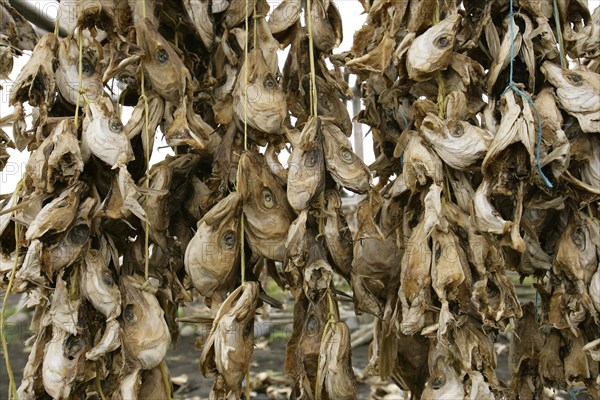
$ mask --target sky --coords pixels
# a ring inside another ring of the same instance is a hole
[[[342,17],[343,25],[343,41],[338,49],[334,50],[335,54],[351,49],[354,32],[362,26],[366,18],[361,5],[357,0],[335,0]],[[24,170],[29,155],[27,151],[21,153],[12,149],[7,149],[11,156],[4,170],[0,174],[0,194],[12,193]],[[9,81],[0,80],[0,85],[5,88],[0,93],[0,118],[12,113],[12,108],[8,103],[9,92],[11,85],[11,81],[17,77],[18,73],[29,58],[28,53],[14,60],[14,66]],[[173,154],[167,146],[159,131],[156,138],[151,164],[159,161],[169,154]],[[366,135],[363,140],[364,154],[364,161],[368,164],[374,161],[374,157],[372,149],[372,139],[370,135]],[[131,114],[131,109],[125,108],[122,115],[124,125]],[[587,3],[592,11],[600,4],[600,0],[591,0]],[[282,68],[288,50],[280,53],[280,68]],[[272,11],[281,1],[269,0],[268,2]],[[46,7],[50,15],[56,15],[56,7]],[[1,128],[11,136],[12,132],[10,127]],[[363,125],[363,136],[368,132],[368,127]],[[356,115],[357,110],[350,110],[350,116]],[[354,77],[351,77],[350,85],[354,84]],[[350,139],[354,144],[354,136]],[[52,4],[50,2],[41,4]]]

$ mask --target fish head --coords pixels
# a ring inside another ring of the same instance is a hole
[[[89,249],[82,266],[82,270],[80,286],[83,295],[92,305],[96,309],[104,315],[107,319],[111,320],[117,317],[121,314],[121,293],[111,271],[108,267],[108,258],[100,250],[94,249]]]
[[[240,249],[240,231],[239,227],[242,207],[242,197],[239,192],[233,192],[215,205],[197,224],[197,232],[188,245],[185,256],[185,265],[194,285],[201,295],[210,296],[217,288],[231,285],[231,277],[238,260]]]
[[[246,227],[250,246],[266,258],[283,261],[285,253],[285,243],[290,224],[295,219],[295,215],[288,202],[285,190],[278,184],[276,178],[265,164],[262,156],[249,152],[244,152],[240,158],[238,189],[242,196],[244,214],[247,222]]]
[[[280,133],[283,121],[287,114],[286,99],[279,83],[270,71],[260,49],[252,49],[240,69],[234,89],[234,108],[238,118],[242,121],[246,120],[250,126],[262,132],[269,133]],[[244,83],[246,76],[246,67],[248,76],[247,84]]]

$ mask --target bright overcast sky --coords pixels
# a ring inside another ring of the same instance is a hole
[[[360,4],[357,0],[335,0],[342,15],[344,39],[337,52],[342,52],[351,48],[354,33],[364,22],[366,17]],[[0,174],[0,194],[9,193],[13,191],[16,184],[19,180],[24,169],[29,155],[27,151],[20,153],[12,149],[7,149],[11,156],[4,170]],[[0,118],[12,113],[12,108],[8,104],[9,91],[12,83],[0,80],[0,84],[5,88],[0,94]],[[157,162],[171,152],[169,148],[164,148],[166,144],[159,132],[155,141],[155,147],[151,163]],[[364,141],[364,159],[368,164],[374,161],[371,136],[367,135]],[[25,55],[15,60],[13,71],[10,77],[13,81],[30,56]],[[600,0],[592,0],[587,3],[592,11],[600,4]],[[280,53],[280,64],[282,68],[288,50]],[[122,116],[124,124],[130,114],[131,110],[125,109]],[[272,10],[280,1],[269,1]],[[13,133],[9,126],[2,129],[10,135]],[[363,134],[368,131],[368,127],[363,126]],[[351,111],[351,116],[356,113]]]

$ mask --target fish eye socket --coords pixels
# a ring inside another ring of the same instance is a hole
[[[109,122],[109,129],[114,133],[119,133],[123,128],[123,126],[121,122],[116,118],[111,118]]]
[[[434,390],[438,390],[444,386],[446,382],[446,381],[445,377],[441,375],[438,375],[434,377],[431,382],[432,387]]]
[[[442,49],[448,47],[451,43],[451,39],[447,36],[442,36],[438,38],[435,43],[437,47],[442,48]]]
[[[567,75],[567,77],[573,84],[578,86],[582,84],[583,80],[581,75],[574,73]]]
[[[164,65],[168,63],[169,61],[169,55],[166,49],[162,48],[160,48],[156,53],[155,58],[157,63]]]
[[[262,194],[261,192],[262,201],[265,207],[269,209],[273,208],[275,204],[272,192],[268,189],[263,189]]]
[[[264,80],[263,85],[264,87],[270,90],[273,90],[277,88],[277,83],[275,79],[270,75]]]
[[[135,322],[136,317],[134,311],[134,305],[132,304],[128,304],[123,310],[123,317],[126,322]]]
[[[112,276],[109,271],[104,271],[102,275],[102,279],[105,285],[106,284],[108,286],[112,286],[114,283]]]
[[[451,135],[455,137],[460,137],[464,134],[464,130],[462,125],[459,123],[457,123],[450,131]]]
[[[95,73],[95,67],[92,63],[88,58],[83,58],[82,61],[82,74],[89,77]]]
[[[438,261],[440,257],[442,252],[442,248],[440,244],[438,243],[437,242],[435,249],[435,259],[436,263]]]
[[[583,230],[579,227],[578,227],[572,235],[572,240],[579,250],[585,250],[586,247],[585,242],[585,234]]]
[[[222,238],[222,240],[223,246],[227,249],[231,249],[234,247],[235,243],[235,237],[233,232],[229,231],[225,232]]]
[[[82,245],[86,242],[89,237],[90,232],[90,228],[85,224],[80,224],[73,227],[70,231],[68,236],[70,241],[74,244],[78,245]]]
[[[312,336],[313,335],[318,334],[319,330],[319,322],[315,316],[311,315],[308,320],[307,323],[307,333]]]
[[[70,360],[73,360],[78,353],[83,349],[83,345],[82,341],[80,337],[74,335],[70,335],[67,339],[65,343],[64,352],[65,356]]]
[[[309,168],[311,168],[315,167],[317,163],[319,158],[318,151],[317,149],[314,149],[310,152],[309,152],[305,160],[304,165]]]
[[[343,148],[341,151],[341,157],[344,162],[348,163],[352,163],[354,160],[354,156],[353,152],[346,148]]]

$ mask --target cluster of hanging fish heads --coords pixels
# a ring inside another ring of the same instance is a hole
[[[332,54],[342,39],[341,15],[332,0],[285,0],[271,11],[265,0],[86,0],[75,4],[76,29],[63,39],[50,32],[39,39],[26,21],[3,0],[0,52],[0,76],[11,72],[13,57],[33,48],[33,54],[10,89],[13,139],[1,131],[0,166],[8,162],[7,146],[32,152],[17,190],[3,201],[0,222],[3,287],[14,293],[28,293],[27,306],[34,308],[30,355],[20,383],[11,378],[11,395],[17,398],[171,398],[171,386],[165,356],[178,336],[177,310],[197,291],[212,310],[211,331],[199,346],[201,373],[215,376],[211,398],[241,398],[253,351],[254,317],[267,297],[257,279],[265,274],[295,298],[293,331],[286,349],[285,370],[294,380],[292,399],[356,399],[348,326],[339,319],[338,302],[344,295],[333,286],[335,273],[350,284],[356,312],[375,315],[376,321],[368,368],[373,373],[391,379],[415,398],[540,399],[544,387],[563,388],[585,385],[593,398],[599,398],[600,232],[600,9],[591,15],[585,0],[508,1],[361,0],[367,16],[349,52]],[[341,71],[344,66],[359,79],[364,108],[355,118],[371,127],[376,161],[369,167],[353,152],[349,138],[353,126],[344,102],[352,95]],[[494,344],[499,332],[514,332],[510,347],[510,383],[497,378]],[[508,270],[535,282],[538,303],[519,303]],[[349,228],[341,208],[344,189],[364,196],[356,210],[356,226]],[[158,127],[176,154],[148,167]],[[290,49],[282,72],[278,69],[278,52]],[[124,105],[134,109],[125,125],[119,116]],[[33,127],[25,122],[24,103],[32,107]],[[279,161],[279,153],[291,149],[287,169]],[[120,96],[113,95],[112,81],[119,85]]]

